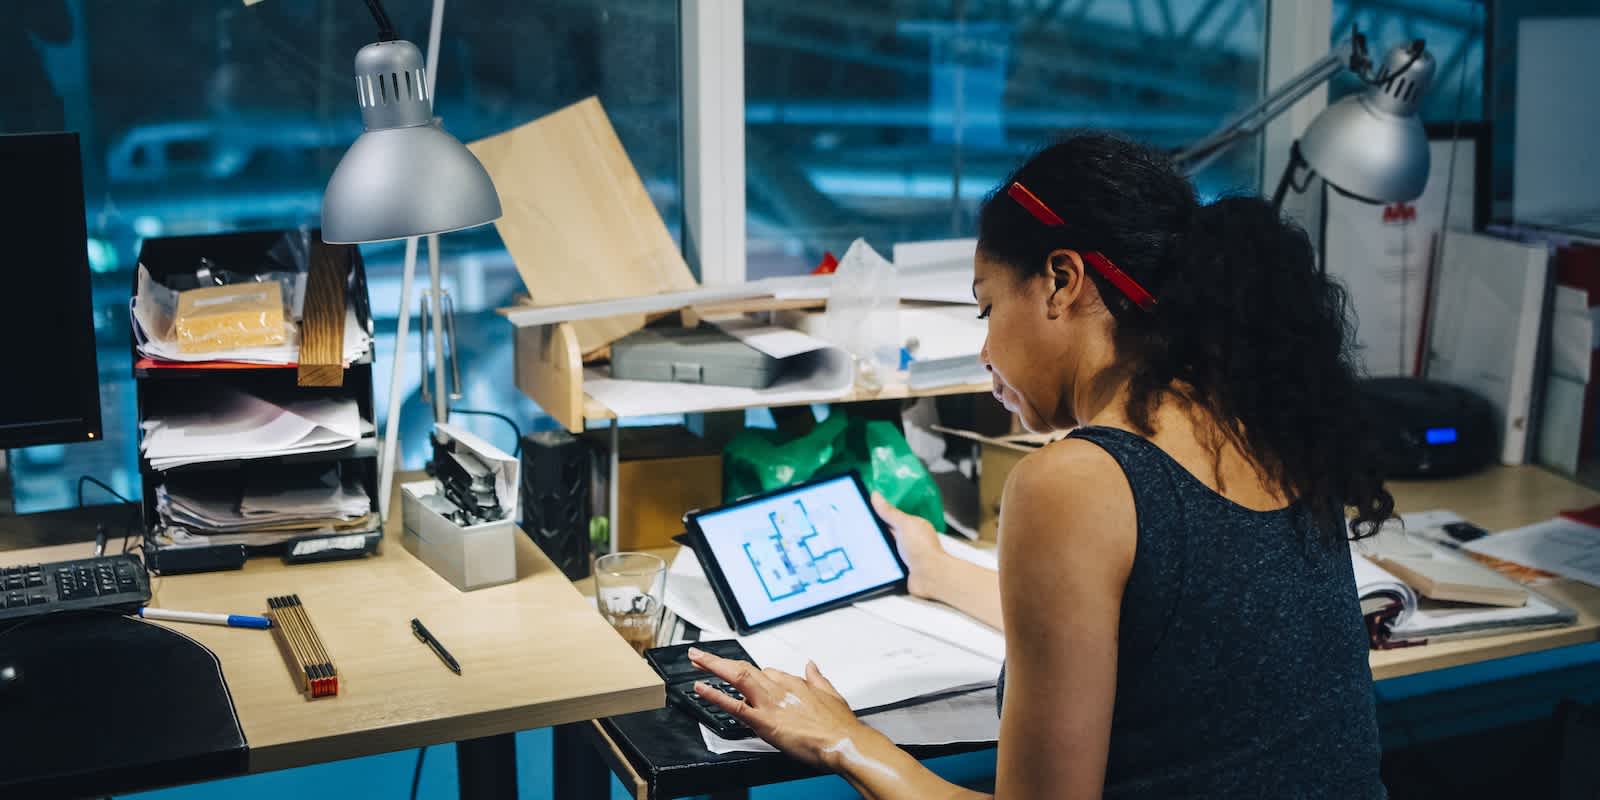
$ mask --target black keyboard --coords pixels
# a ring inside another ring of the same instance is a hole
[[[99,609],[130,613],[148,603],[150,596],[148,576],[141,561],[134,555],[110,555],[67,561],[0,568],[0,622],[58,612]]]

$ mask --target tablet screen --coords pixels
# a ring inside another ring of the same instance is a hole
[[[699,529],[748,625],[753,626],[905,579],[905,572],[852,474],[839,477],[697,515]]]

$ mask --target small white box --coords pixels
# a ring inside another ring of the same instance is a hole
[[[402,543],[406,549],[460,590],[467,591],[508,583],[516,579],[516,528],[519,472],[519,462],[476,436],[449,424],[439,424],[439,428],[496,471],[496,493],[507,515],[501,520],[462,527],[426,506],[419,498],[440,492],[434,479],[401,484],[403,525]]]

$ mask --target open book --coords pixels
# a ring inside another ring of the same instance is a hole
[[[1442,526],[1464,520],[1450,512],[1435,511],[1402,515],[1399,522],[1391,522],[1370,542],[1353,542],[1351,552],[1357,590],[1373,649],[1383,649],[1448,640],[1562,626],[1575,622],[1576,613],[1525,587],[1519,587],[1526,599],[1518,605],[1508,605],[1513,589],[1501,585],[1510,582],[1448,545],[1449,537],[1439,533]],[[1409,564],[1421,570],[1399,570],[1408,575],[1425,573],[1452,578],[1451,588],[1460,589],[1455,583],[1485,592],[1496,604],[1460,602],[1425,596],[1420,589],[1379,564],[1386,563]]]

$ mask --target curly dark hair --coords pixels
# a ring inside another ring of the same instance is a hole
[[[1331,540],[1367,536],[1393,515],[1394,500],[1384,487],[1359,396],[1346,291],[1319,271],[1308,236],[1259,197],[1230,197],[1200,205],[1191,184],[1164,154],[1113,135],[1086,132],[1066,137],[1034,154],[983,202],[978,219],[978,247],[984,254],[1026,275],[1042,274],[1052,250],[1099,251],[1154,295],[1158,305],[1144,312],[1094,270],[1087,271],[1114,319],[1114,347],[1129,376],[1128,418],[1143,436],[1153,436],[1152,414],[1169,395],[1192,402],[1214,417],[1223,435],[1278,482],[1280,490],[1313,513]],[[1065,221],[1065,226],[1046,227],[1003,191],[1014,181],[1021,182]],[[1219,463],[1223,440],[1208,443]],[[1354,509],[1347,533],[1340,523]]]

